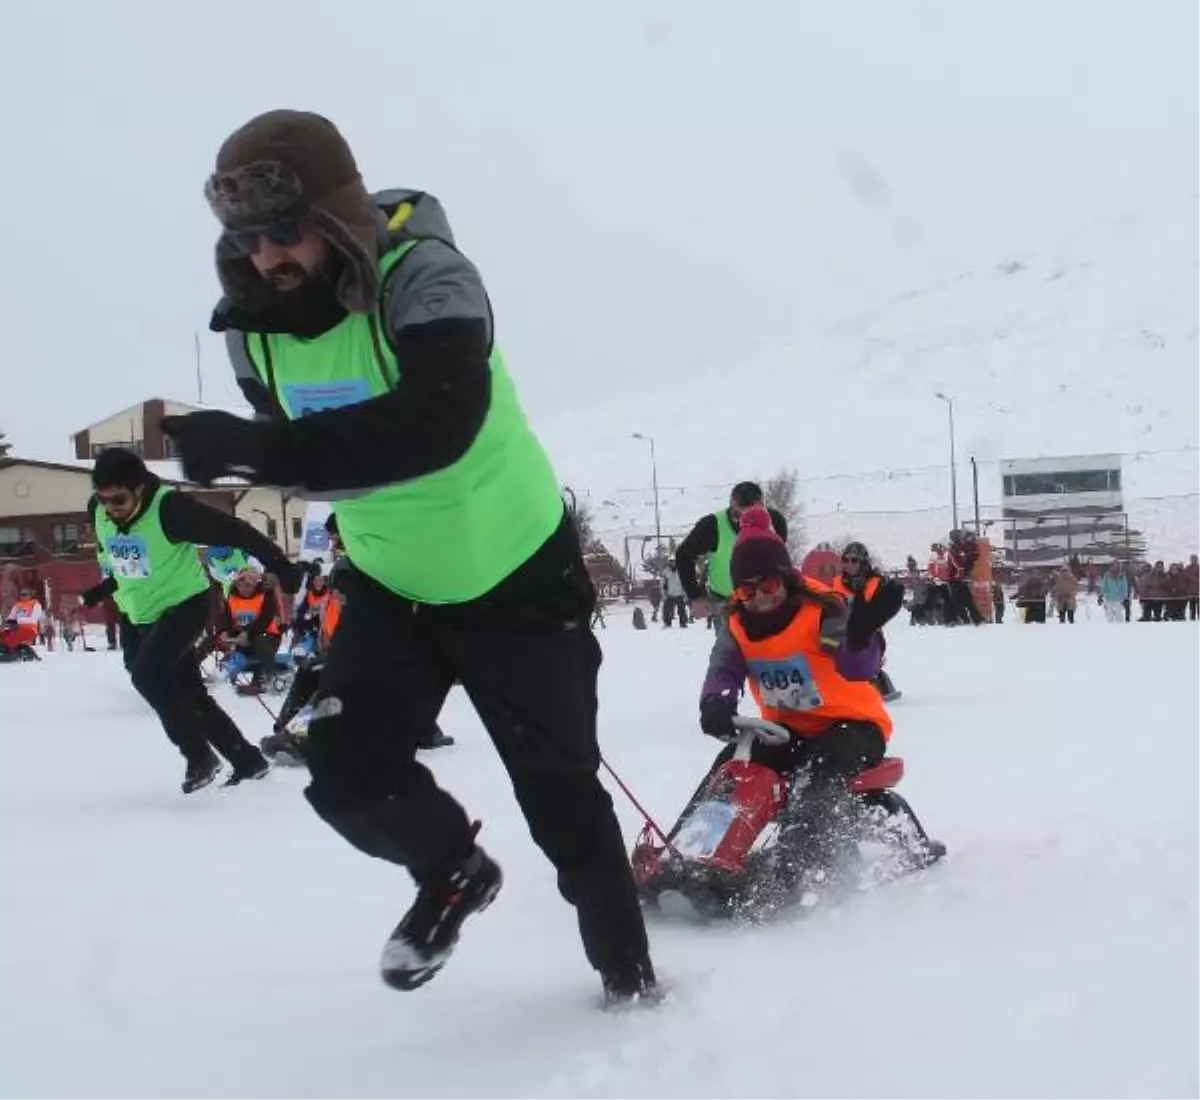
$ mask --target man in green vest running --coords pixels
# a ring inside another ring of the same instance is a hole
[[[552,467],[526,421],[493,334],[492,312],[478,270],[459,252],[440,204],[426,193],[398,190],[368,196],[349,148],[333,124],[318,115],[275,110],[250,121],[223,144],[205,193],[223,228],[215,259],[225,295],[215,314],[243,391],[263,419],[257,423],[210,411],[164,420],[190,477],[205,482],[230,474],[332,500],[346,554],[345,606],[328,655],[309,733],[310,804],[360,851],[408,868],[418,886],[417,897],[384,946],[380,974],[393,988],[412,989],[429,980],[447,961],[466,918],[490,904],[502,885],[500,868],[475,842],[477,826],[416,758],[417,745],[456,679],[465,688],[497,749],[534,838],[556,868],[561,894],[575,906],[588,960],[601,975],[607,1003],[657,998],[640,906],[612,801],[597,777],[596,686],[601,653],[589,626],[595,597]]]
[[[710,604],[710,619],[722,622],[721,612],[732,595],[733,587],[730,575],[730,558],[739,528],[740,515],[746,509],[763,503],[763,490],[755,482],[742,482],[732,488],[727,508],[702,517],[676,549],[675,561],[679,577],[690,600],[696,600],[706,596]],[[787,542],[787,521],[777,509],[769,508],[773,527],[783,542]],[[707,591],[701,587],[697,574],[698,559],[708,558]]]
[[[184,794],[208,785],[221,771],[217,751],[233,766],[227,785],[264,775],[268,766],[260,751],[246,740],[230,717],[215,703],[202,683],[193,648],[209,617],[209,579],[199,559],[199,545],[228,544],[245,549],[270,565],[284,587],[295,592],[305,572],[290,563],[280,550],[250,525],[162,484],[133,451],[109,448],[97,458],[91,475],[95,493],[88,506],[96,534],[97,554],[108,576],[80,598],[91,607],[111,594],[131,625],[125,656],[134,687],[156,712],[166,733],[186,759]]]

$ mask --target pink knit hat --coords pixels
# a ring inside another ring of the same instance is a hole
[[[791,572],[794,568],[786,545],[774,531],[770,514],[764,507],[754,506],[742,512],[740,518],[740,530],[731,556],[730,571],[732,581],[736,585],[767,576]]]

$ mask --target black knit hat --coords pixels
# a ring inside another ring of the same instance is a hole
[[[225,230],[254,229],[280,218],[302,218],[311,221],[346,260],[336,291],[340,304],[349,311],[372,312],[379,291],[378,242],[381,216],[372,204],[348,144],[332,122],[318,114],[289,110],[273,110],[249,120],[225,141],[217,154],[216,169],[205,185],[205,196]],[[247,257],[226,246],[223,237],[217,247],[217,267],[223,290],[235,306],[257,311],[270,301],[270,290]]]
[[[151,475],[142,458],[133,451],[123,448],[110,448],[105,450],[96,458],[92,471],[92,484],[96,490],[118,488],[133,490],[147,483]]]
[[[745,481],[735,485],[731,491],[730,498],[733,504],[740,508],[748,508],[763,502],[764,496],[762,488],[755,482]]]

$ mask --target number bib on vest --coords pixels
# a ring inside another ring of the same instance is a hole
[[[758,685],[764,706],[793,711],[805,711],[821,706],[823,699],[816,685],[813,673],[807,660],[800,654],[781,660],[753,659],[748,662],[749,672]]]
[[[147,543],[145,537],[138,535],[119,535],[107,539],[105,546],[112,572],[118,579],[144,579],[151,575]]]
[[[284,383],[280,388],[285,398],[287,408],[294,410],[294,414],[298,419],[318,412],[359,404],[369,399],[372,395],[367,379],[351,378],[328,382],[314,383]]]

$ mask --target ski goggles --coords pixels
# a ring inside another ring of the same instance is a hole
[[[288,248],[298,245],[302,239],[306,228],[306,221],[293,217],[280,217],[262,225],[226,230],[223,235],[225,243],[236,254],[248,257],[256,254],[261,250],[263,239],[277,246]]]
[[[735,594],[740,602],[748,602],[754,599],[756,594],[771,596],[778,594],[784,587],[784,578],[780,575],[776,574],[740,583],[735,588]]]

